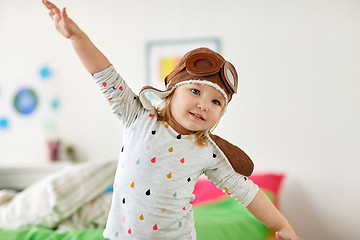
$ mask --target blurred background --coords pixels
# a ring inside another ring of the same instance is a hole
[[[357,171],[360,167],[360,93],[360,2],[353,0],[288,1],[203,0],[192,1],[148,0],[129,1],[119,0],[55,0],[59,7],[67,7],[68,14],[89,36],[100,50],[105,54],[136,93],[147,83],[148,71],[146,62],[149,43],[209,38],[218,40],[220,53],[236,67],[239,77],[239,88],[215,132],[219,135],[242,148],[255,162],[255,172],[278,172],[286,175],[280,201],[280,208],[300,236],[307,240],[330,239],[358,239],[360,235],[359,223],[360,211],[358,205],[360,198],[360,175]],[[55,144],[60,141],[58,161],[71,160],[73,154],[78,161],[102,161],[117,158],[122,142],[122,127],[73,51],[70,41],[56,32],[45,8],[39,0],[0,0],[0,167],[33,166],[51,165],[48,142]]]

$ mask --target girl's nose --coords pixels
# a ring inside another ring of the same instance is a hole
[[[198,108],[204,111],[207,111],[208,109],[208,108],[207,104],[205,100],[199,100],[198,104],[197,105]]]

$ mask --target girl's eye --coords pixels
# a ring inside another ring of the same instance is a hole
[[[191,89],[192,93],[196,94],[197,95],[201,94],[200,93],[200,91],[196,89]]]
[[[216,105],[221,105],[221,102],[217,100],[212,100],[212,104],[213,103]]]

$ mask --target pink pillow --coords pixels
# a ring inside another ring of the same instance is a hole
[[[194,201],[191,202],[193,206],[214,202],[222,199],[228,196],[226,193],[219,189],[210,181],[205,177],[200,177],[194,188],[194,193],[196,197]],[[273,201],[276,206],[278,205],[278,202],[281,185],[284,178],[284,174],[268,173],[257,173],[259,174],[254,174],[249,178],[255,183],[263,190],[269,193],[274,197]]]
[[[201,204],[203,204],[216,201],[224,198],[228,196],[227,194],[220,189],[215,186],[211,181],[206,178],[208,177],[200,177],[194,188],[195,200],[190,203],[194,206]]]
[[[263,173],[261,174],[255,174],[249,177],[253,182],[257,184],[260,188],[266,192],[270,193],[273,197],[273,202],[277,207],[279,203],[279,196],[281,188],[285,175],[284,174],[274,173]]]

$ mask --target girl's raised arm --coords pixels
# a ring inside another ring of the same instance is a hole
[[[56,29],[61,34],[65,37],[71,40],[73,47],[81,61],[89,73],[92,74],[99,72],[111,65],[109,61],[95,45],[91,41],[87,35],[83,32],[73,20],[69,18],[66,12],[66,10],[64,7],[61,11],[58,7],[52,3],[46,0],[42,0],[42,2],[49,11],[49,14],[53,21]]]

